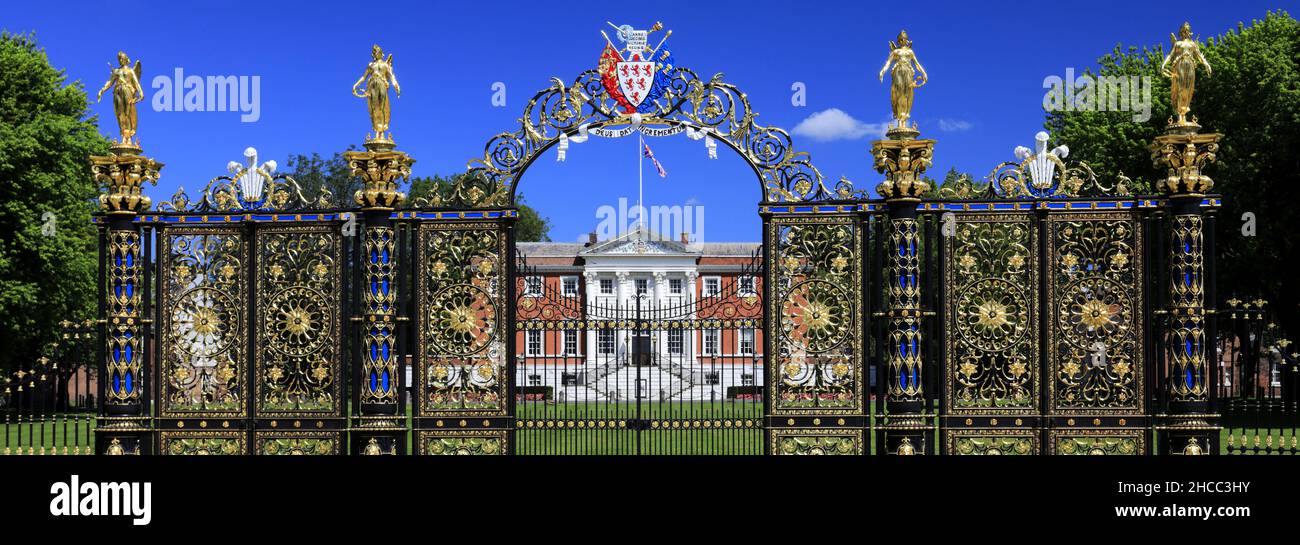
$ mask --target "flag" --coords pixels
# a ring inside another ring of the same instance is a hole
[[[666,172],[664,168],[654,156],[648,145],[643,143],[643,157],[651,160],[658,174],[661,178],[666,177]]]

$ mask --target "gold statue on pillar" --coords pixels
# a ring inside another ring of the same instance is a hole
[[[119,67],[111,69],[110,77],[99,91],[97,95],[97,102],[101,100],[104,93],[113,88],[113,106],[120,133],[120,145],[126,147],[133,147],[132,137],[136,134],[137,126],[137,113],[136,104],[145,98],[140,80],[142,71],[140,60],[136,61],[134,67],[130,67],[130,60],[125,52],[118,52],[117,57]]]
[[[1208,78],[1212,73],[1212,68],[1202,53],[1197,42],[1193,39],[1190,24],[1186,21],[1180,28],[1177,36],[1171,35],[1171,51],[1164,59],[1161,65],[1161,74],[1170,78],[1171,106],[1178,119],[1172,125],[1194,125],[1196,121],[1188,122],[1187,117],[1194,92],[1197,64],[1204,66]]]
[[[897,42],[889,41],[890,54],[879,75],[879,80],[883,82],[883,77],[892,65],[891,102],[893,116],[899,129],[907,129],[915,90],[928,82],[928,75],[911,48],[912,43],[905,30],[898,33]],[[915,76],[919,70],[920,77]]]
[[[352,87],[352,91],[355,96],[367,99],[368,109],[374,133],[372,141],[392,143],[389,128],[391,110],[388,94],[389,84],[400,98],[400,87],[393,71],[393,56],[391,52],[385,60],[381,47],[377,44],[372,47],[372,59],[363,74]],[[365,89],[358,88],[365,82]]]

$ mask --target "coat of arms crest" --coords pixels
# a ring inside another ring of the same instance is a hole
[[[663,96],[675,71],[674,61],[669,51],[661,47],[672,32],[668,29],[655,47],[649,47],[649,35],[664,29],[661,23],[657,22],[648,30],[637,30],[629,25],[619,26],[609,23],[616,31],[615,38],[623,47],[616,46],[614,41],[603,31],[607,44],[600,57],[598,68],[602,83],[607,92],[622,108],[625,113],[650,113],[656,110],[655,101]]]

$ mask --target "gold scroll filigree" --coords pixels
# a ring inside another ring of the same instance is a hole
[[[1121,213],[1083,213],[1048,217],[1048,310],[1053,313],[1048,323],[1051,386],[1048,390],[1053,412],[1072,414],[1100,410],[1140,411],[1143,407],[1144,360],[1142,346],[1142,238],[1131,215]]]
[[[243,414],[247,392],[244,383],[247,338],[246,321],[246,287],[247,248],[238,229],[213,227],[201,229],[168,229],[163,237],[162,274],[162,355],[159,381],[161,410],[167,416],[237,416]]]
[[[947,294],[945,301],[948,330],[946,365],[947,408],[950,412],[968,414],[998,414],[1037,411],[1038,402],[1038,321],[1034,288],[1037,284],[1037,250],[1033,217],[1025,214],[968,214],[955,215],[956,228],[953,236],[944,239],[948,261],[945,267]]]
[[[860,230],[851,217],[785,217],[770,220],[768,237],[775,242],[766,266],[773,272],[774,286],[768,312],[776,320],[769,340],[771,359],[771,393],[774,413],[804,413],[841,414],[861,412],[862,372],[860,359],[862,344],[860,296],[862,283],[860,267]]]
[[[275,416],[332,414],[340,411],[341,343],[341,240],[336,228],[330,225],[306,227],[279,227],[260,232],[258,240],[257,318],[256,385],[258,414]]]
[[[416,390],[420,397],[420,415],[435,415],[450,412],[466,415],[501,415],[507,410],[505,343],[501,323],[505,307],[505,235],[495,224],[424,224],[419,229],[420,275],[417,295],[421,302],[419,359]]]

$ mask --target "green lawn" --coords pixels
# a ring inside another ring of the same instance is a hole
[[[66,416],[47,417],[45,422],[0,424],[0,453],[18,454],[21,446],[21,454],[31,452],[41,455],[43,447],[46,454],[63,454],[66,446],[67,454],[75,454],[80,447],[82,454],[89,454],[93,441],[93,434],[90,430],[94,427],[93,419],[87,420],[85,413]]]

